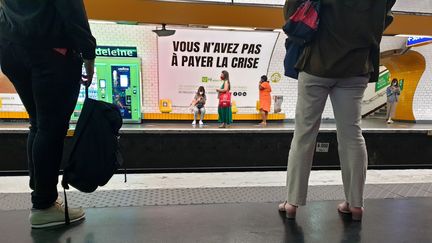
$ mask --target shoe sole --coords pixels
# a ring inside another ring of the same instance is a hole
[[[341,209],[342,208],[337,208],[338,212],[344,214],[352,214],[352,212],[348,210],[349,211],[345,210]]]
[[[53,227],[63,225],[65,225],[65,221],[58,221],[56,222],[52,222],[44,224],[40,224],[36,225],[32,224],[31,227],[34,229],[40,229]],[[85,214],[80,217],[72,220],[71,218],[70,223],[74,223],[85,219]]]

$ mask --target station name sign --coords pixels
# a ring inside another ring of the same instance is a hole
[[[432,37],[426,37],[414,36],[412,37],[408,37],[407,40],[406,46],[408,47],[412,47],[424,44],[431,43],[432,43]]]
[[[135,47],[128,47],[110,46],[97,46],[96,51],[96,56],[105,57],[137,57],[137,48]]]

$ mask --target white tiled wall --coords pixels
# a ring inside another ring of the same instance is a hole
[[[278,83],[272,83],[272,88],[273,90],[272,95],[280,95],[284,96],[282,110],[286,115],[286,119],[294,119],[295,115],[295,108],[297,97],[297,87],[298,81],[284,76],[282,80]],[[270,65],[268,74],[270,77],[273,73],[278,72],[283,75],[284,71],[283,63],[285,55],[285,47],[284,45],[286,36],[282,32],[278,39],[272,59]],[[328,100],[322,117],[324,119],[330,119],[334,118],[333,112],[330,100]]]
[[[159,112],[158,103],[158,73],[157,50],[157,37],[152,31],[156,27],[151,25],[121,25],[102,23],[91,23],[93,33],[98,41],[98,45],[136,46],[138,50],[138,54],[142,61],[142,93],[143,101],[142,112],[147,113],[152,113]],[[414,106],[414,114],[418,120],[432,120],[432,80],[432,45],[413,49],[425,55],[428,65],[425,73],[420,83],[415,97]],[[294,119],[295,115],[295,107],[297,96],[297,81],[285,77],[278,83],[271,83],[273,91],[272,95],[280,95],[284,96],[282,110],[286,115],[286,119]],[[285,53],[284,46],[285,37],[282,32],[278,39],[270,65],[268,74],[269,78],[273,73],[277,72],[283,75],[283,61]],[[394,37],[383,37],[382,51],[400,48],[404,45],[404,38]],[[330,101],[328,100],[323,115],[323,119],[330,119],[334,118]],[[255,113],[256,111],[253,107],[246,109],[240,109],[238,113]],[[187,108],[175,108],[174,112],[181,113],[188,112]],[[209,110],[208,113],[216,113],[216,110]]]
[[[158,74],[157,51],[157,40],[156,35],[151,31],[156,28],[154,26],[134,25],[122,25],[102,23],[91,23],[92,34],[96,37],[98,45],[123,46],[137,46],[138,55],[142,61],[142,112],[147,113],[152,113],[159,112],[158,103]]]
[[[413,104],[413,112],[415,117],[417,121],[425,120],[432,121],[432,45],[425,45],[427,46],[417,47],[412,49],[419,52],[424,56],[426,60],[426,67],[425,72],[422,77],[418,85],[417,89],[415,93]]]
[[[271,83],[272,89],[272,95],[283,96],[282,110],[286,115],[287,119],[292,119],[295,115],[295,105],[297,98],[297,80],[292,79],[284,76],[284,71],[283,62],[285,54],[285,49],[284,45],[285,41],[285,34],[281,33],[277,41],[273,55],[270,64],[268,75],[270,78],[273,73],[280,73],[283,77],[281,81],[277,83]]]

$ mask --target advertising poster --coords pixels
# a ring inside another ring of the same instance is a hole
[[[232,100],[236,101],[237,107],[254,107],[259,97],[258,84],[261,76],[267,74],[271,57],[279,34],[275,32],[202,30],[193,30],[179,29],[173,36],[163,37],[158,37],[159,90],[159,99],[170,99],[174,107],[188,107],[199,86],[204,86],[206,90],[208,107],[217,107],[217,96],[216,89],[221,87],[223,83],[220,79],[220,73],[224,70],[229,71],[231,84]]]
[[[25,109],[20,99],[13,86],[5,75],[0,71],[0,112],[25,112]]]

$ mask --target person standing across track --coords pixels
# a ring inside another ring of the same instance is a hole
[[[386,88],[387,102],[387,115],[386,113],[387,124],[392,124],[393,122],[392,118],[394,115],[398,101],[399,101],[400,89],[399,83],[397,79],[395,79],[397,78],[393,79],[390,86]]]
[[[262,117],[262,122],[259,124],[263,127],[267,127],[267,120],[269,111],[270,113],[271,101],[271,94],[272,90],[270,84],[266,75],[263,75],[260,80],[259,85],[259,98],[260,110]]]
[[[233,121],[232,118],[232,111],[231,104],[227,107],[223,107],[219,106],[218,109],[218,113],[219,117],[218,121],[221,123],[219,127],[220,128],[229,128]],[[218,98],[220,99],[220,95],[231,91],[231,83],[228,72],[224,70],[221,74],[221,79],[223,82],[222,86],[218,89],[215,90],[218,94]]]

